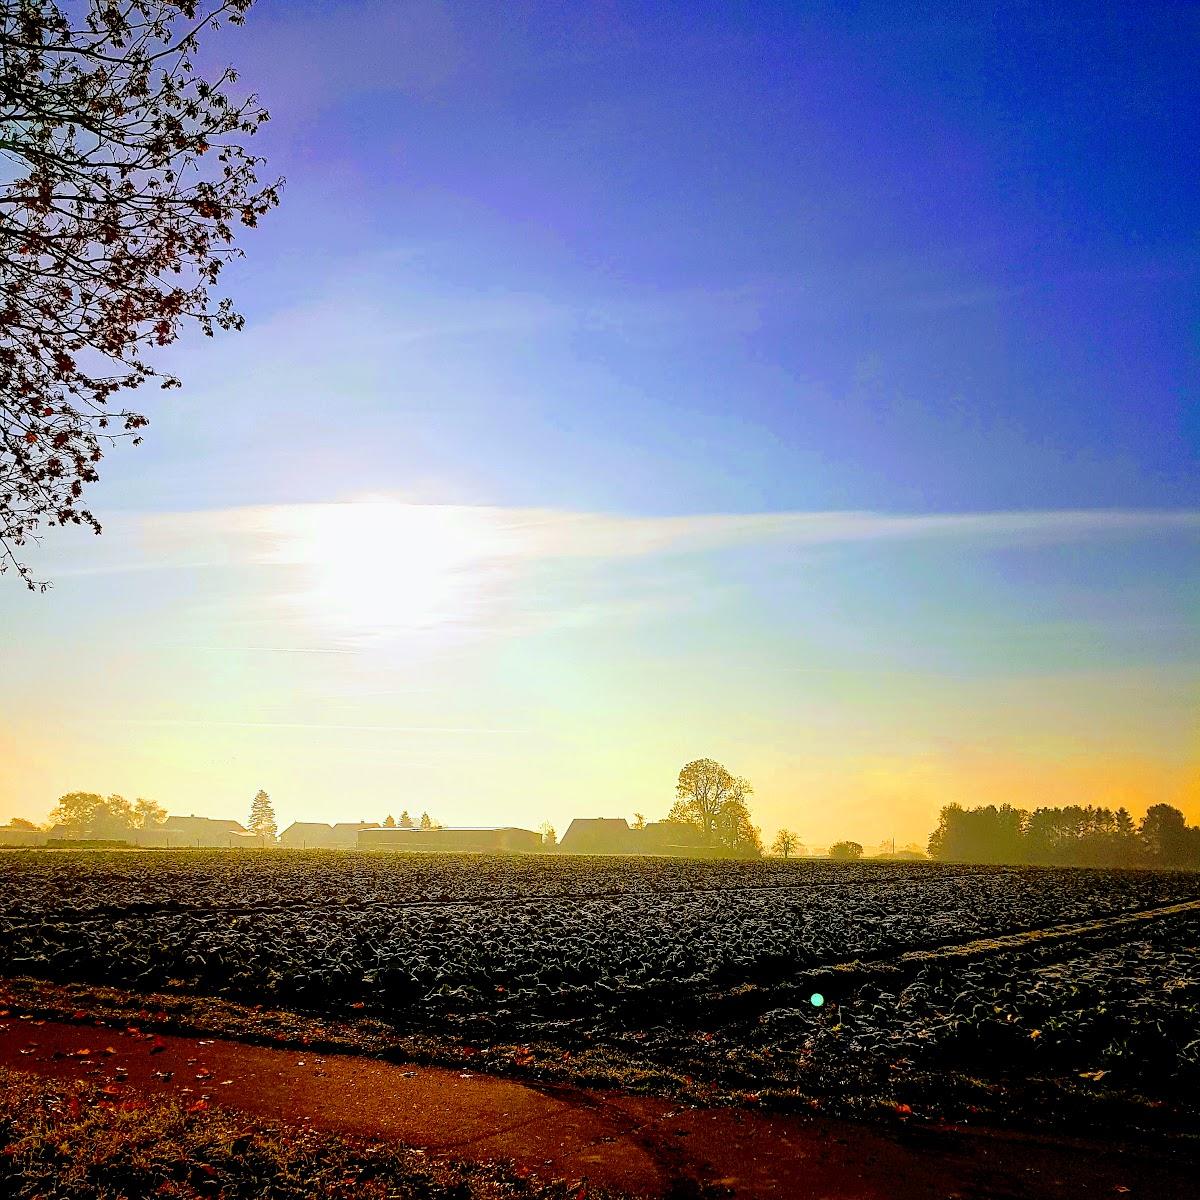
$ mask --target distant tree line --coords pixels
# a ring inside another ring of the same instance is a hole
[[[393,828],[431,830],[444,828],[440,822],[433,818],[426,812],[422,812],[418,820],[414,821],[407,810],[403,810],[398,820],[391,814],[387,815],[383,823],[383,828]]]
[[[134,829],[147,829],[159,826],[167,816],[166,810],[153,801],[141,798],[131,802],[119,794],[105,796],[96,793],[72,792],[60,796],[49,817],[51,824],[62,824],[70,836],[100,839],[119,839],[124,834]]]
[[[165,809],[153,800],[138,798],[131,802],[119,794],[104,794],[76,791],[61,795],[49,815],[49,829],[60,825],[70,839],[119,840],[134,830],[148,830],[162,827],[168,815]],[[268,794],[260,789],[253,799],[246,828],[270,842],[276,839],[278,830],[273,806]],[[35,831],[39,826],[23,818],[13,818],[9,823],[9,828]]]
[[[928,846],[929,857],[944,861],[1045,865],[1152,867],[1200,869],[1200,827],[1188,826],[1181,810],[1166,804],[1152,805],[1139,823],[1123,807],[1116,810],[1090,806],[1043,807],[1030,811],[1008,805],[967,808],[953,803],[942,808],[937,828],[931,834]]]

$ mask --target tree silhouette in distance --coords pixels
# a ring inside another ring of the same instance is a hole
[[[860,859],[863,855],[863,846],[855,841],[845,840],[833,844],[829,849],[829,857],[834,860],[847,861]]]
[[[771,846],[772,853],[787,859],[798,850],[800,844],[799,839],[795,833],[785,828],[781,828]]]
[[[162,825],[167,816],[166,810],[154,801],[143,798],[137,798],[134,803],[132,810],[132,815],[134,823],[138,828],[147,829]]]
[[[112,840],[119,839],[134,827],[136,822],[133,806],[122,796],[115,794],[105,797],[97,793],[74,792],[61,795],[50,815],[51,824],[62,824],[73,837]]]
[[[1074,805],[1038,808],[1031,812],[1008,804],[969,808],[953,803],[943,807],[928,844],[929,857],[945,861],[1075,866],[1200,868],[1200,828],[1188,826],[1181,810],[1166,804],[1152,805],[1137,826],[1126,809],[1110,810],[1102,807]]]
[[[746,799],[754,791],[748,780],[734,776],[722,765],[709,758],[691,761],[680,770],[676,786],[676,801],[669,812],[668,820],[689,824],[699,829],[705,842],[738,853],[761,854],[761,840],[758,830],[752,824]]]

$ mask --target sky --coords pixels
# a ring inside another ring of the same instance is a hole
[[[226,280],[248,321],[242,334],[186,338],[160,358],[186,385],[153,401],[145,446],[114,451],[91,498],[105,535],[55,532],[30,558],[54,588],[40,597],[0,579],[0,815],[42,819],[62,791],[89,790],[155,798],[173,812],[242,817],[262,786],[284,823],[430,812],[447,824],[566,825],[573,816],[664,816],[683,763],[711,756],[754,783],[753,815],[769,838],[783,824],[814,848],[841,838],[923,844],[943,803],[1175,805],[1200,822],[1200,18],[1188,5],[990,5],[516,4],[259,0],[246,26],[210,39],[203,63],[234,63],[273,114],[254,144],[286,182],[282,207],[242,240],[247,254]]]

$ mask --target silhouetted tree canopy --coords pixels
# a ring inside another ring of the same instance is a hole
[[[135,826],[134,807],[122,796],[115,794],[105,797],[96,793],[74,792],[61,795],[50,815],[51,823],[63,824],[74,837],[100,839],[118,839]]]
[[[244,321],[228,299],[211,295],[224,263],[241,253],[233,244],[237,226],[253,226],[278,200],[280,183],[259,184],[261,161],[241,146],[268,117],[255,98],[231,98],[236,73],[230,68],[205,80],[193,66],[198,35],[223,21],[240,25],[251,0],[0,0],[0,356],[0,573],[13,567],[31,588],[38,587],[18,552],[44,525],[101,525],[83,502],[84,486],[96,481],[103,452],[123,436],[138,442],[146,416],[110,404],[116,394],[156,379],[164,389],[180,384],[145,361],[145,349],[170,345],[190,323],[211,336],[215,329],[240,329]]]
[[[967,810],[960,805],[954,804],[943,807],[938,827],[929,839],[929,857],[954,861],[999,862],[1020,862],[1024,822],[1028,815],[1010,805],[992,806]]]
[[[748,780],[732,776],[724,766],[710,759],[700,759],[686,764],[680,771],[676,786],[677,798],[666,819],[692,825],[700,830],[706,843],[720,846],[738,853],[761,854],[761,837],[751,821],[746,799],[754,791]]]
[[[1049,865],[1200,867],[1200,828],[1188,827],[1181,811],[1166,804],[1153,805],[1137,827],[1127,810],[1087,806],[1042,807],[1031,812],[1008,805],[967,808],[954,804],[942,808],[937,827],[929,838],[930,857],[947,861]]]
[[[829,849],[829,858],[837,860],[853,860],[860,859],[863,855],[863,846],[855,841],[845,840],[833,844]]]
[[[132,808],[132,817],[136,827],[147,829],[160,825],[166,820],[167,814],[165,808],[150,799],[138,798]]]
[[[1138,838],[1146,855],[1155,862],[1168,867],[1200,866],[1200,829],[1187,826],[1182,811],[1165,804],[1158,804],[1150,807],[1138,828]]]
[[[740,798],[731,798],[722,807],[717,815],[715,829],[718,842],[727,849],[739,855],[760,856],[763,850],[760,830],[753,825],[747,804]],[[738,780],[739,784],[745,785],[745,790],[750,791],[744,780]]]
[[[800,844],[797,835],[788,829],[781,828],[773,842],[771,848],[772,853],[788,858],[798,850]]]
[[[35,823],[24,818],[18,817],[12,817],[8,824],[8,828],[30,831],[35,831],[39,828]]]

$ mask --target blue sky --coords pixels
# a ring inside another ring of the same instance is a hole
[[[246,332],[214,343],[192,338],[171,352],[186,390],[155,404],[146,446],[110,458],[94,506],[110,524],[103,546],[47,545],[55,593],[38,602],[0,594],[0,619],[27,631],[10,679],[32,678],[51,643],[89,708],[115,719],[208,721],[205,748],[174,741],[148,759],[131,742],[11,766],[0,796],[39,812],[60,787],[153,789],[196,806],[282,780],[295,816],[316,817],[330,786],[312,765],[299,771],[277,725],[413,722],[381,694],[445,667],[446,694],[437,701],[444,725],[469,732],[512,705],[518,725],[556,750],[523,747],[513,761],[536,764],[533,788],[507,759],[470,774],[451,754],[428,757],[420,784],[448,819],[483,820],[488,807],[467,797],[497,776],[516,820],[572,816],[572,789],[589,806],[667,805],[677,758],[728,757],[760,790],[763,821],[825,840],[889,834],[890,804],[908,836],[929,829],[936,807],[986,770],[1026,802],[1099,798],[1097,779],[1120,779],[1132,805],[1160,796],[1200,809],[1196,775],[1200,14],[1183,6],[260,3],[207,49],[211,61],[233,60],[273,112],[259,148],[286,179],[284,206],[248,239],[229,284],[249,318]],[[596,521],[700,520],[710,514],[1035,514],[1019,534],[972,526],[949,537],[843,533],[819,541],[755,524],[714,544],[656,527],[645,553],[613,555],[628,526],[579,534],[581,549],[489,550],[495,533],[530,513],[585,514]],[[293,507],[367,498],[428,513],[414,526],[416,583],[371,561],[411,552],[385,518],[373,543],[326,532],[283,564],[222,530]],[[229,767],[218,712],[230,680],[269,709],[288,710]],[[354,678],[251,658],[274,629],[313,659],[369,658]],[[414,588],[433,604],[454,583],[443,624],[474,627],[465,643],[427,645],[411,629],[428,627],[428,612],[388,607]],[[439,506],[475,506],[465,556],[438,557]],[[356,758],[356,787],[371,795],[414,755],[392,747]],[[143,705],[79,677],[80,663],[123,662]],[[351,611],[326,585],[293,575],[337,558],[344,587],[377,602]],[[134,647],[131,628],[156,631],[154,646],[191,647],[171,668]],[[334,687],[352,697],[352,720],[321,713]],[[180,714],[171,682],[190,679],[198,714]],[[346,761],[345,741],[307,738],[332,763]],[[1056,514],[1101,513],[1075,528]],[[10,684],[9,716],[28,700]],[[338,620],[315,619],[318,595]]]
[[[286,205],[252,241],[236,290],[253,320],[308,339],[324,370],[307,397],[257,367],[257,347],[230,346],[189,369],[192,393],[227,377],[226,353],[244,364],[261,393],[242,455],[271,446],[273,400],[292,410],[289,444],[317,444],[372,486],[393,488],[425,474],[495,500],[665,512],[855,507],[920,510],[1192,505],[1198,499],[1196,292],[1200,269],[1196,17],[1177,6],[1117,6],[1106,19],[1061,6],[1001,5],[971,16],[955,5],[903,22],[889,6],[581,6],[266,3],[223,43],[275,113],[262,146],[288,181]],[[296,499],[297,471],[266,480],[278,494]],[[310,423],[328,405],[341,420]]]

